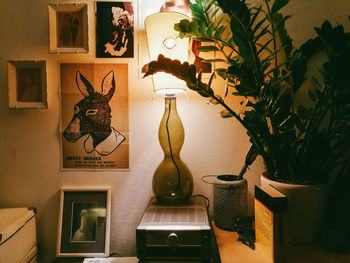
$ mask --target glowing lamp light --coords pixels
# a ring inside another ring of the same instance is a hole
[[[158,55],[161,54],[169,58],[178,60],[182,63],[188,60],[189,41],[186,38],[182,39],[175,37],[179,34],[174,29],[174,24],[179,22],[183,19],[190,19],[185,14],[174,12],[161,12],[148,16],[145,20],[145,27],[147,39],[150,61],[157,60]],[[186,87],[185,82],[165,73],[161,72],[153,75],[153,86],[156,93],[168,95],[170,94],[174,95],[185,91]]]

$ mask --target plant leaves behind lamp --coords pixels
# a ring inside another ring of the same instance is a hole
[[[185,91],[186,86],[185,82],[165,73],[159,73],[152,76],[153,80],[154,92],[165,95],[165,111],[159,127],[158,135],[160,144],[164,152],[164,159],[157,167],[153,176],[152,187],[158,202],[165,204],[175,204],[186,203],[192,194],[193,188],[193,180],[192,175],[188,167],[180,158],[180,151],[184,142],[184,129],[180,118],[176,109],[176,99],[175,95]],[[150,59],[155,60],[159,54],[185,62],[188,58],[188,48],[189,40],[177,38],[177,34],[173,25],[183,19],[189,19],[186,15],[174,12],[162,12],[151,15],[145,19],[145,25],[149,51]]]

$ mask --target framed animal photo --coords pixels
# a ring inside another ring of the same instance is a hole
[[[96,58],[114,58],[118,57],[127,58],[134,58],[134,9],[132,1],[118,1],[114,2],[95,2],[96,18]]]
[[[60,63],[61,114],[61,122],[60,129],[62,160],[62,169],[89,170],[129,169],[129,133],[128,110],[128,64]]]
[[[103,188],[62,188],[60,195],[60,204],[57,249],[56,256],[98,257],[105,257],[109,255],[110,225],[111,195],[111,189],[107,187]]]
[[[88,27],[87,4],[83,3],[83,4],[48,4],[49,17],[50,53],[88,53]]]
[[[8,80],[9,108],[22,108],[43,109],[47,109],[48,106],[47,101],[47,90],[46,67],[46,61],[8,61]]]

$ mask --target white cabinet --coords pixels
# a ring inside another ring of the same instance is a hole
[[[36,262],[37,248],[35,213],[33,209],[25,208],[7,208],[5,209],[0,209],[0,263],[32,263]]]

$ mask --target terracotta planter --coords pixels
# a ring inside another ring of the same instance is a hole
[[[299,185],[282,183],[270,180],[263,176],[261,176],[261,186],[269,185],[273,186],[288,197],[288,211],[284,221],[286,238],[288,243],[303,244],[314,242],[320,232],[321,223],[324,216],[328,190],[326,184],[322,185]]]

